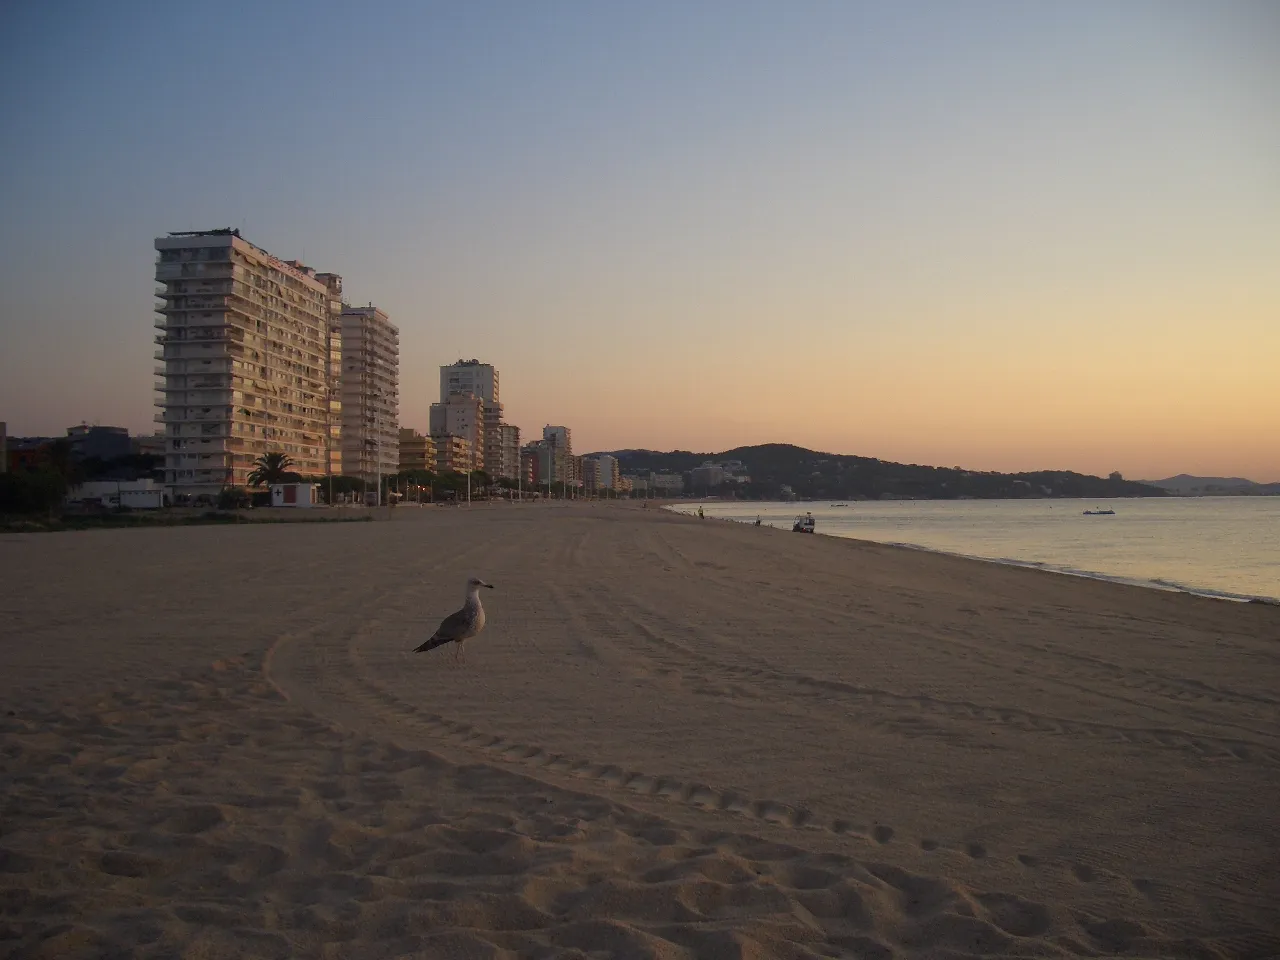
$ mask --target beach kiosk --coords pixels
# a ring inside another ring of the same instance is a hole
[[[271,485],[271,506],[276,507],[309,508],[316,506],[318,502],[318,486],[310,483],[282,483]]]

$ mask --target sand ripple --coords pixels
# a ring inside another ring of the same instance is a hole
[[[590,956],[673,958],[961,955],[1061,955],[1102,952],[1226,956],[1230,951],[1166,940],[1125,917],[1074,916],[1012,893],[973,890],[953,881],[738,832],[698,829],[482,764],[454,765],[429,752],[407,750],[318,724],[263,685],[258,663],[224,663],[217,674],[179,677],[145,691],[2,720],[5,788],[0,858],[3,955],[14,957],[287,957],[300,955],[505,957]],[[1254,937],[1254,951],[1272,942]]]

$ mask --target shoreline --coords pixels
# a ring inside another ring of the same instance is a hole
[[[1132,577],[1058,565],[1043,561],[1003,557],[988,557],[900,541],[876,540],[817,531],[817,535],[833,539],[885,546],[1005,566],[1038,570],[1049,573],[1096,581],[1114,583],[1167,593],[1183,594],[1233,603],[1256,604],[1280,607],[1280,596],[1244,594],[1170,581]],[[704,519],[751,526],[750,522],[727,516],[708,516]],[[697,519],[695,515],[682,512],[675,503],[660,508],[675,515]],[[743,501],[701,501],[705,503],[731,503]],[[1133,499],[1167,499],[1163,498],[1128,498]],[[1180,499],[1211,499],[1186,497]],[[1083,501],[1092,498],[1072,498]]]

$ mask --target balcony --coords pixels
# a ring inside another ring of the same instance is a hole
[[[233,266],[227,261],[189,261],[187,262],[160,262],[156,264],[155,281],[160,282],[179,279],[229,279],[233,277]]]

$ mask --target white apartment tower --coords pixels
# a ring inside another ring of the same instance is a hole
[[[471,394],[479,398],[486,404],[500,404],[499,377],[498,371],[490,364],[480,363],[476,358],[468,361],[460,359],[454,364],[440,367],[440,398],[442,402],[452,394]]]
[[[341,343],[341,365],[340,388],[342,424],[342,468],[344,475],[369,480],[397,473],[399,466],[399,417],[398,394],[399,352],[398,330],[385,312],[371,304],[366,307],[344,306],[336,323]]]
[[[491,365],[474,359],[468,360],[459,359],[456,363],[440,367],[441,402],[446,403],[452,395],[473,396],[482,401],[484,422],[483,439],[476,451],[480,461],[476,469],[483,469],[492,477],[516,478],[519,468],[518,441],[513,455],[503,446],[503,406],[500,399],[500,381],[498,371]]]
[[[287,453],[302,476],[321,476],[329,471],[333,441],[330,378],[332,313],[341,291],[341,278],[319,273],[295,261],[282,261],[240,237],[237,230],[221,230],[174,233],[155,239],[157,296],[164,302],[156,308],[157,416],[165,438],[165,484],[175,496],[215,495],[227,485],[246,486],[256,458],[270,452]]]
[[[554,482],[574,483],[574,476],[571,432],[568,427],[547,425],[543,430],[543,442],[551,463],[549,474]]]

